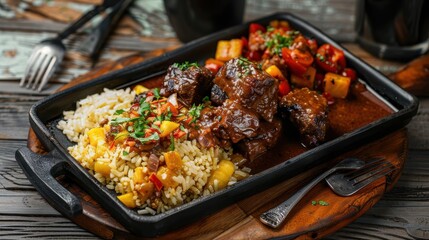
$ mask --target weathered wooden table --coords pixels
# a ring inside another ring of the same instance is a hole
[[[32,104],[50,94],[70,80],[90,70],[91,63],[77,52],[78,42],[85,32],[76,36],[67,43],[71,49],[64,64],[64,70],[55,77],[56,81],[44,92],[38,93],[18,87],[18,79],[22,75],[25,61],[31,49],[39,40],[52,35],[63,28],[92,4],[102,1],[92,0],[56,1],[7,1],[0,1],[0,239],[35,238],[68,239],[73,238],[96,239],[97,237],[81,228],[60,214],[47,203],[32,186],[16,162],[14,155],[16,149],[27,145],[27,137],[29,126],[27,113]],[[327,238],[332,239],[348,239],[353,238],[376,239],[429,239],[429,99],[421,97],[419,113],[407,127],[409,146],[408,157],[401,178],[392,191],[388,193],[368,212],[353,223]],[[141,1],[137,1],[115,31],[96,65],[101,65],[134,53],[139,53],[146,57],[154,56],[153,50],[164,51],[180,46],[169,24],[160,0]],[[353,1],[323,1],[323,3],[310,5],[312,1],[268,1],[248,0],[245,19],[250,20],[269,13],[282,10],[291,10],[325,30],[355,54],[387,75],[397,70],[403,63],[380,60],[368,54],[352,42],[353,38]]]

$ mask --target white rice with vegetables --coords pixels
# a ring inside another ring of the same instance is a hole
[[[191,122],[189,114],[192,110],[174,104],[178,104],[158,96],[156,91],[149,91],[145,98],[136,103],[135,99],[137,94],[148,90],[141,86],[133,89],[112,90],[106,89],[102,93],[89,96],[79,101],[75,111],[64,111],[64,119],[59,122],[57,127],[72,141],[77,143],[68,149],[71,155],[97,179],[108,188],[116,192],[120,201],[130,208],[135,208],[141,214],[156,214],[214,192],[247,177],[250,169],[240,169],[231,162],[232,149],[228,148],[224,149],[219,147],[202,148],[196,140],[189,140],[185,137],[188,130],[180,126],[181,122]],[[151,147],[158,146],[156,150],[147,148],[147,144]],[[141,116],[145,116],[145,120],[139,123]],[[144,129],[141,135],[137,128]],[[164,115],[159,113],[165,109]]]

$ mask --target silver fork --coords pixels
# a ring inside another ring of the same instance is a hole
[[[287,200],[275,207],[267,211],[260,215],[260,221],[265,224],[273,228],[277,228],[284,220],[288,215],[293,208],[305,194],[307,194],[315,185],[321,181],[326,177],[338,170],[349,170],[358,169],[364,166],[365,162],[359,159],[355,158],[347,158],[342,161],[332,168],[326,171],[297,192]]]
[[[34,49],[28,61],[24,75],[19,83],[22,88],[23,86],[41,91],[57,68],[62,61],[67,47],[61,41],[71,34],[75,32],[91,19],[103,11],[117,3],[119,0],[105,0],[102,4],[96,6],[82,16],[75,22],[54,38],[47,39],[40,42]]]
[[[354,194],[366,186],[384,176],[387,176],[396,169],[390,162],[386,161],[381,158],[375,158],[365,164],[365,167],[354,171],[348,172],[340,172],[329,176],[325,178],[325,180],[332,190],[337,194],[341,196],[350,196]]]
[[[388,162],[381,159],[374,159],[367,163],[359,159],[352,158],[356,165],[344,165],[344,160],[334,167],[325,172],[315,179],[284,202],[260,215],[260,221],[269,226],[275,228],[281,225],[290,212],[303,196],[319,182],[325,178],[331,184],[327,184],[332,188],[333,191],[342,196],[350,196],[374,181],[390,173],[395,169],[393,165]],[[344,173],[339,173],[331,174],[338,170],[354,170],[355,171]]]

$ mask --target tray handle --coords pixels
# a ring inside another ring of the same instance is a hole
[[[40,155],[33,152],[28,147],[22,147],[16,151],[15,156],[17,161],[29,180],[42,196],[57,210],[68,217],[72,217],[82,213],[82,206],[80,200],[59,183],[55,177],[63,174],[68,163],[61,159],[58,155],[55,150],[45,155]]]

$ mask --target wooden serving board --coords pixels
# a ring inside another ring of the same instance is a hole
[[[262,239],[275,237],[305,239],[318,239],[328,235],[351,223],[378,202],[385,192],[390,190],[395,184],[399,178],[407,155],[407,130],[402,129],[332,159],[274,186],[267,186],[266,190],[225,208],[188,226],[158,237],[162,239]],[[391,162],[397,169],[387,177],[380,179],[351,197],[341,197],[334,194],[324,182],[320,183],[298,203],[283,225],[277,229],[270,228],[259,222],[259,215],[265,211],[285,200],[301,187],[322,172],[348,156],[353,156],[365,159],[374,156],[380,156]],[[66,179],[60,179],[61,183],[71,192],[82,199],[83,213],[70,219],[83,228],[105,239],[137,239],[138,237],[129,232],[95,201],[77,185]],[[79,77],[63,87],[64,89],[89,80],[104,74],[144,60],[148,57],[156,56],[164,52],[162,50],[143,55],[135,55],[124,58],[117,62],[107,64]],[[41,154],[45,152],[43,147],[31,128],[28,139],[28,147],[33,151]],[[324,200],[329,206],[313,205],[312,201]]]

